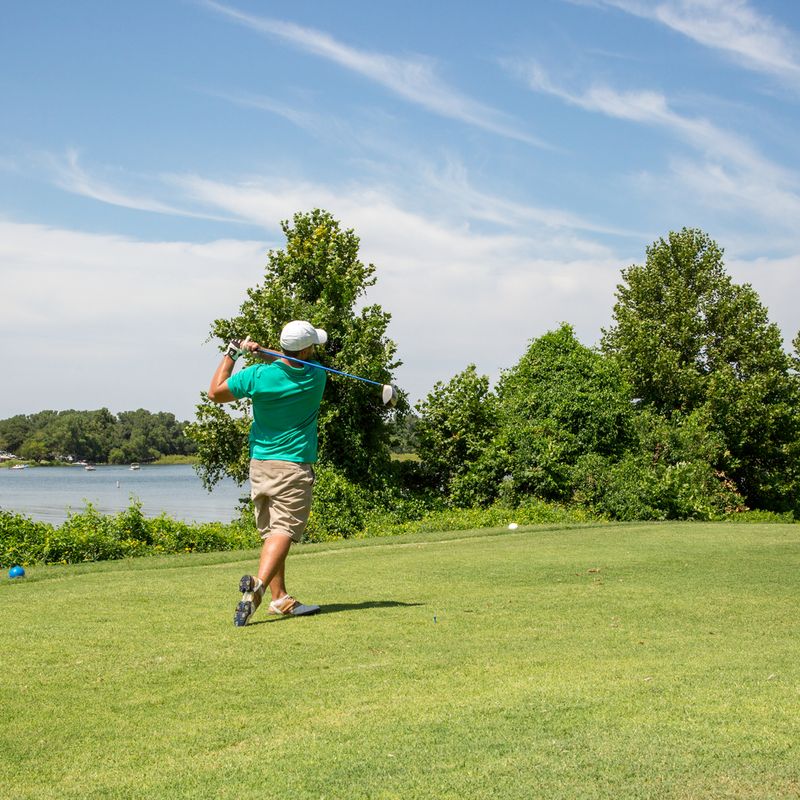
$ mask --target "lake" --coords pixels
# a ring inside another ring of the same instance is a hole
[[[189,522],[228,522],[237,517],[240,497],[249,493],[249,484],[241,487],[228,478],[221,482],[210,493],[204,489],[192,465],[142,465],[139,470],[132,470],[127,466],[97,466],[95,471],[88,471],[80,466],[58,467],[30,467],[22,470],[0,469],[0,508],[23,514],[33,519],[58,525],[66,519],[68,509],[79,512],[87,500],[103,513],[112,514],[128,508],[131,496],[141,501],[144,514],[153,518],[163,512],[172,518]]]

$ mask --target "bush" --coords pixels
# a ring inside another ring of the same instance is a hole
[[[65,523],[51,533],[46,539],[43,556],[46,562],[74,563],[81,562],[119,559],[128,554],[131,549],[136,555],[141,553],[140,548],[122,541],[117,537],[113,519],[97,511],[92,504],[88,503],[81,513],[70,513]]]
[[[614,519],[626,521],[635,520],[657,520],[666,518],[664,512],[658,508],[658,482],[646,460],[630,456],[614,464],[596,453],[580,458],[572,473],[573,499],[576,503],[588,506]]]
[[[570,325],[563,324],[558,330],[552,331],[532,341],[527,351],[516,365],[503,373],[497,389],[500,429],[495,445],[499,453],[507,453],[508,472],[513,478],[514,495],[521,500],[524,495],[534,495],[551,501],[568,501],[571,495],[572,469],[581,457],[592,454],[615,459],[629,449],[635,438],[633,420],[635,413],[631,404],[632,392],[615,361],[581,344]]]
[[[681,519],[711,520],[724,518],[744,508],[741,497],[730,482],[704,461],[687,461],[670,464],[655,462],[648,456],[629,454],[616,462],[611,462],[596,454],[580,459],[573,472],[574,501],[590,506],[601,514],[621,521]]]
[[[334,468],[318,464],[315,469],[316,479],[314,489],[311,514],[305,536],[306,541],[312,542],[349,538],[359,535],[364,529],[368,513],[375,500],[373,493],[358,486],[350,481]]]
[[[15,565],[27,566],[42,561],[45,540],[54,528],[47,523],[34,521],[22,515],[0,508],[0,567],[9,567]]]
[[[165,515],[150,520],[144,516],[139,501],[132,501],[130,507],[116,515],[104,515],[89,503],[82,511],[70,514],[60,527],[34,521],[13,512],[0,510],[0,567],[20,564],[24,566],[36,563],[73,563],[116,559],[149,555],[253,548],[260,544],[260,536],[252,523],[241,520],[232,524],[212,523],[191,524],[170,519]]]

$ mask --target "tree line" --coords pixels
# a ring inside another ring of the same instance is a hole
[[[568,323],[532,341],[519,363],[505,371],[494,390],[472,365],[448,382],[439,383],[420,406],[416,432],[423,471],[428,481],[457,504],[484,504],[505,496],[512,503],[531,495],[549,500],[583,503],[616,519],[713,518],[751,508],[800,515],[800,379],[797,372],[800,335],[794,340],[794,355],[784,352],[781,334],[750,285],[736,285],[725,271],[722,249],[701,230],[684,229],[659,240],[647,249],[645,263],[622,270],[611,326],[603,332],[599,349],[582,346]]]
[[[800,333],[786,354],[780,332],[750,284],[736,284],[725,270],[723,249],[700,229],[685,228],[659,239],[646,249],[644,263],[622,268],[611,323],[597,348],[581,344],[568,322],[532,340],[519,362],[506,369],[495,386],[471,364],[448,381],[439,382],[413,410],[404,396],[394,412],[382,406],[368,385],[333,377],[326,390],[320,416],[320,444],[321,492],[340,497],[342,510],[369,491],[378,501],[408,508],[436,504],[459,508],[520,504],[531,498],[583,506],[616,519],[715,518],[749,509],[800,514]],[[359,238],[325,211],[316,210],[283,222],[286,249],[270,251],[263,284],[249,289],[237,317],[214,321],[210,334],[223,343],[246,332],[263,343],[274,343],[285,319],[306,318],[329,331],[329,342],[319,355],[323,364],[388,383],[398,363],[395,343],[385,335],[391,316],[378,305],[363,305],[363,296],[376,280],[376,268],[358,261]],[[188,433],[198,444],[202,477],[209,487],[226,474],[243,483],[247,474],[248,403],[222,408],[203,398]],[[388,454],[399,446],[416,450],[418,462],[392,462]]]
[[[152,461],[166,455],[188,455],[196,452],[196,444],[185,435],[186,422],[179,422],[172,413],[163,412],[153,413],[144,409],[113,414],[106,408],[88,411],[74,410],[59,411],[47,410],[29,415],[19,415],[0,421],[0,449],[10,452],[23,459],[37,461],[53,461],[76,460],[98,463],[124,463]]]

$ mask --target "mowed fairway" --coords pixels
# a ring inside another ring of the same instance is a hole
[[[0,583],[0,617],[3,633],[0,691],[0,796],[24,798],[433,798],[794,798],[800,789],[800,525],[647,524],[483,531],[305,546],[289,557],[290,587],[303,602],[322,603],[324,613],[312,618],[279,620],[260,615],[244,630],[231,626],[239,576],[252,569],[254,553],[214,554],[65,568],[33,568],[25,581]]]

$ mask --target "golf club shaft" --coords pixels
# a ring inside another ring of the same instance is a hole
[[[277,357],[278,358],[284,358],[302,364],[321,369],[331,373],[358,380],[376,386],[383,387],[382,383],[368,379],[326,366],[316,362],[305,361],[301,359],[285,355],[285,354],[261,348],[258,348],[256,352]]]

